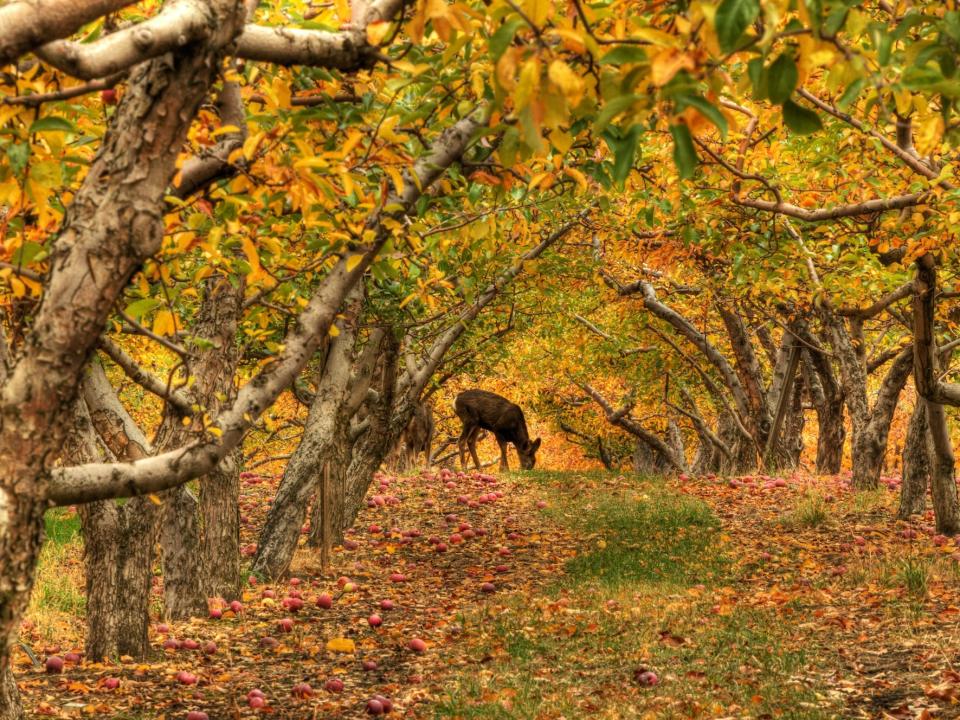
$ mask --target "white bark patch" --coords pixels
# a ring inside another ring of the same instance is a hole
[[[12,504],[6,490],[0,487],[0,538],[5,534],[10,521],[9,510]]]

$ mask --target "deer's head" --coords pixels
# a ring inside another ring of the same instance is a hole
[[[536,460],[536,453],[541,444],[541,438],[538,438],[532,442],[528,442],[522,447],[518,446],[517,449],[520,462],[521,468],[525,470],[529,470],[534,468]]]

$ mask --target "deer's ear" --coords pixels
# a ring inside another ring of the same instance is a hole
[[[530,444],[530,452],[531,452],[535,453],[539,448],[541,444],[541,438],[538,438]]]

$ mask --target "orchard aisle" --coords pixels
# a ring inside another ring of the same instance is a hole
[[[490,475],[443,473],[401,478],[383,476],[343,550],[335,551],[331,576],[321,577],[314,550],[301,549],[294,561],[291,581],[273,586],[250,584],[239,607],[221,609],[222,616],[182,623],[154,623],[150,637],[159,657],[151,664],[124,663],[114,666],[72,662],[71,650],[82,647],[81,636],[53,639],[22,633],[42,663],[53,653],[67,660],[61,674],[49,674],[21,652],[17,659],[27,710],[41,717],[187,718],[190,711],[205,712],[209,718],[262,717],[284,718],[353,717],[383,708],[396,715],[431,716],[435,702],[443,698],[444,676],[471,661],[461,623],[466,615],[496,616],[502,597],[512,592],[532,593],[559,574],[574,545],[570,536],[544,522],[545,507],[535,487],[521,477],[499,480]],[[276,487],[276,479],[244,474],[241,507],[245,554],[249,553]]]
[[[312,550],[299,551],[290,583],[250,586],[240,607],[213,618],[151,629],[156,662],[108,666],[67,661],[61,674],[47,674],[21,653],[18,661],[28,705],[34,716],[186,719],[190,710],[219,718],[362,717],[372,711],[417,718],[876,718],[951,718],[960,692],[960,676],[950,665],[960,651],[959,552],[953,541],[932,534],[929,517],[895,525],[888,520],[898,500],[895,478],[873,493],[854,493],[842,478],[639,478],[611,473],[539,472],[498,477],[477,474],[383,478],[328,577],[321,577]],[[248,475],[244,480],[242,510],[247,554],[275,489],[275,480]],[[81,642],[80,635],[52,638],[41,621],[22,633],[44,662],[44,645],[61,656]]]

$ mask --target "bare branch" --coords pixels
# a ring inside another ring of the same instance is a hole
[[[105,335],[100,342],[100,349],[118,365],[130,379],[148,391],[168,402],[184,415],[190,415],[193,411],[193,404],[189,397],[184,393],[158,378],[140,365],[117,344]]]

